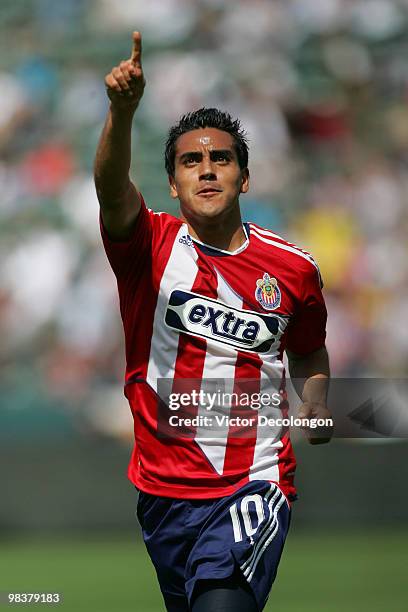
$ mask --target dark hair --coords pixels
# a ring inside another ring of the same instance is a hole
[[[165,167],[169,176],[174,176],[175,168],[175,151],[177,139],[186,132],[207,127],[214,128],[227,132],[232,136],[240,168],[243,169],[247,167],[248,163],[248,141],[246,133],[238,119],[233,120],[230,114],[219,110],[215,108],[203,108],[186,114],[182,116],[177,124],[170,128],[165,147]]]

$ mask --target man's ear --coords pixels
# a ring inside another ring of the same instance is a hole
[[[250,177],[248,168],[246,168],[242,170],[242,181],[240,191],[240,193],[247,193],[249,189],[249,183]]]
[[[178,197],[178,193],[174,178],[173,176],[168,176],[168,178],[170,189],[170,194],[173,199],[179,198]]]

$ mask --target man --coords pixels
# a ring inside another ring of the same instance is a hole
[[[248,147],[239,122],[215,109],[202,109],[184,116],[170,131],[164,156],[172,197],[180,199],[180,219],[147,209],[138,188],[129,179],[132,121],[146,85],[141,64],[141,36],[134,31],[132,57],[111,70],[105,79],[110,108],[98,147],[95,165],[95,182],[101,209],[101,230],[107,255],[117,278],[125,336],[127,365],[125,390],[135,421],[135,447],[129,467],[129,478],[139,490],[138,513],[146,546],[156,569],[167,611],[256,611],[264,608],[276,572],[289,524],[291,501],[296,498],[293,482],[295,462],[287,430],[272,427],[262,431],[255,411],[244,408],[243,414],[252,413],[251,427],[230,426],[211,433],[195,418],[210,414],[200,393],[214,379],[223,381],[224,387],[242,398],[242,389],[269,394],[279,390],[282,411],[285,407],[283,351],[288,352],[291,375],[300,379],[301,416],[327,418],[326,398],[329,367],[324,343],[326,314],[317,267],[311,256],[271,232],[241,221],[238,195],[249,190]],[[171,433],[168,396],[159,385],[166,380],[172,392],[179,391],[187,380],[191,399],[185,412],[192,419],[178,432]],[[240,399],[218,409],[229,416],[242,414]],[[317,441],[328,441],[329,434],[325,433]]]

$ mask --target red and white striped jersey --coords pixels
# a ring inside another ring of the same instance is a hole
[[[291,500],[295,495],[293,479],[296,464],[287,429],[257,427],[258,412],[250,437],[237,437],[227,428],[223,436],[209,437],[197,426],[192,436],[158,436],[159,400],[158,380],[169,379],[174,387],[183,379],[195,379],[198,383],[220,378],[233,389],[239,379],[252,380],[252,389],[272,394],[276,391],[276,382],[284,380],[283,352],[286,347],[296,354],[306,354],[321,347],[325,340],[326,312],[318,269],[310,255],[271,232],[251,223],[244,225],[247,240],[234,252],[223,251],[192,239],[184,222],[166,213],[154,213],[143,204],[134,232],[127,242],[117,242],[109,239],[101,221],[101,229],[105,250],[117,279],[126,348],[126,367],[125,394],[129,401],[134,419],[135,444],[128,470],[129,478],[139,489],[148,493],[175,498],[214,498],[228,495],[251,480],[265,480],[277,483]]]

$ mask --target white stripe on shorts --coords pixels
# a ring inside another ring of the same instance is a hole
[[[278,513],[281,507],[287,500],[277,485],[271,484],[271,489],[265,497],[265,500],[268,504],[270,515],[268,520],[262,529],[261,533],[252,553],[248,559],[240,566],[247,581],[250,582],[262,555],[274,538],[277,532],[279,526],[278,519]],[[268,501],[274,491],[273,498]]]

